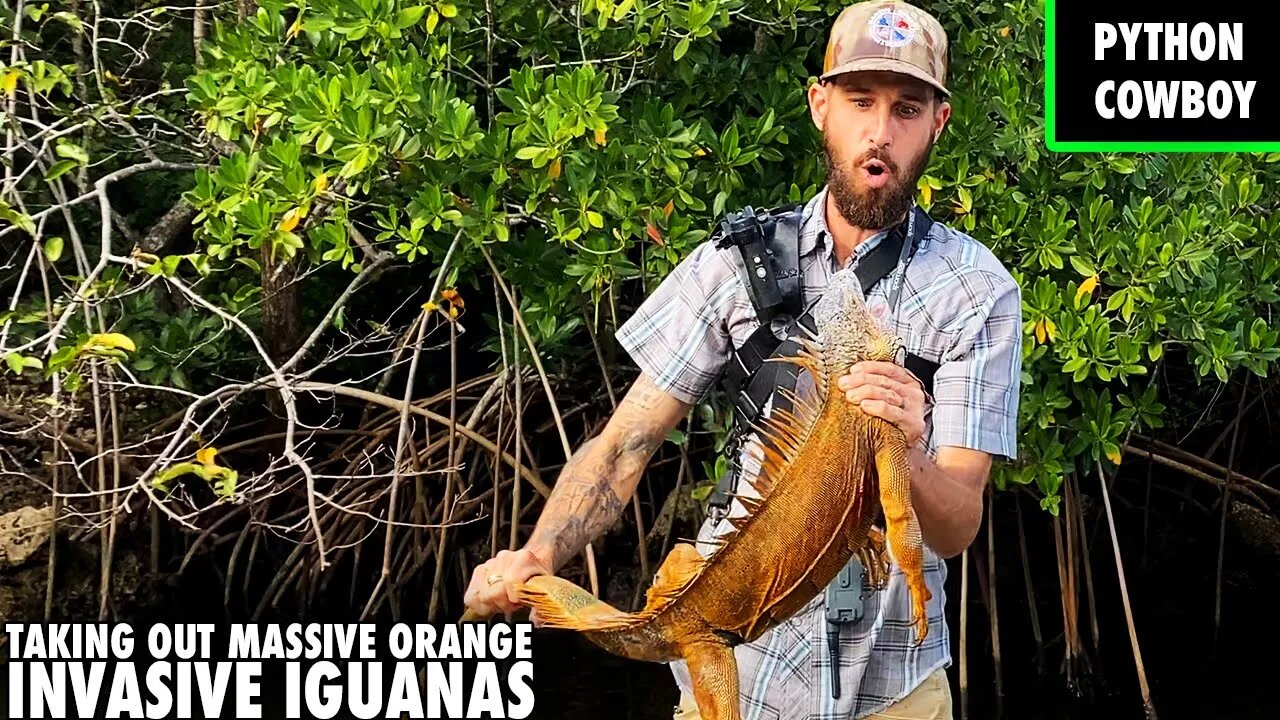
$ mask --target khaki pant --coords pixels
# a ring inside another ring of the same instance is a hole
[[[868,717],[864,720],[953,720],[952,698],[945,668],[939,668],[932,673],[915,689],[900,701]],[[692,696],[682,694],[680,703],[674,715],[674,720],[701,720],[695,701]]]

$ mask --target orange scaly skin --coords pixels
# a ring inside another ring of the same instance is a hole
[[[785,359],[803,366],[815,379],[816,398],[804,399],[791,395],[794,413],[774,411],[758,430],[765,447],[762,468],[752,485],[762,499],[737,496],[749,514],[731,518],[735,531],[705,560],[691,544],[677,544],[659,568],[643,609],[629,614],[604,603],[576,584],[553,576],[534,576],[518,590],[520,601],[536,609],[543,626],[577,630],[608,651],[633,659],[662,662],[685,659],[689,668],[701,717],[707,720],[739,720],[738,675],[732,645],[756,639],[823,591],[855,553],[862,559],[872,583],[881,588],[889,575],[885,536],[871,527],[883,512],[888,544],[905,575],[912,598],[917,643],[925,639],[928,628],[924,604],[931,598],[922,573],[923,542],[911,503],[906,441],[897,426],[863,412],[836,388],[837,377],[859,360],[893,360],[898,341],[882,332],[863,304],[861,288],[851,271],[837,272],[815,313],[816,336],[797,357]]]

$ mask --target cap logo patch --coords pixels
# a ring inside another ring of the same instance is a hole
[[[868,23],[870,36],[878,43],[887,47],[901,47],[907,45],[915,37],[916,28],[905,14],[889,9],[883,9],[878,11],[869,19]]]

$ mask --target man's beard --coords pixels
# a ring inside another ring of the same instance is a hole
[[[904,218],[914,201],[917,189],[917,183],[927,166],[933,146],[932,139],[922,154],[911,164],[906,173],[902,173],[897,165],[881,152],[873,150],[859,156],[854,162],[846,164],[840,162],[828,136],[824,135],[823,144],[830,193],[842,217],[853,226],[876,230],[884,229]],[[861,172],[861,165],[870,159],[878,159],[886,165],[892,173],[890,182],[881,188],[872,188],[860,192],[852,174]]]

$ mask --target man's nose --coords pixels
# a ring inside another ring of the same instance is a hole
[[[893,139],[893,132],[892,117],[887,109],[883,109],[874,113],[869,130],[869,139],[876,147],[883,148],[887,148]]]

